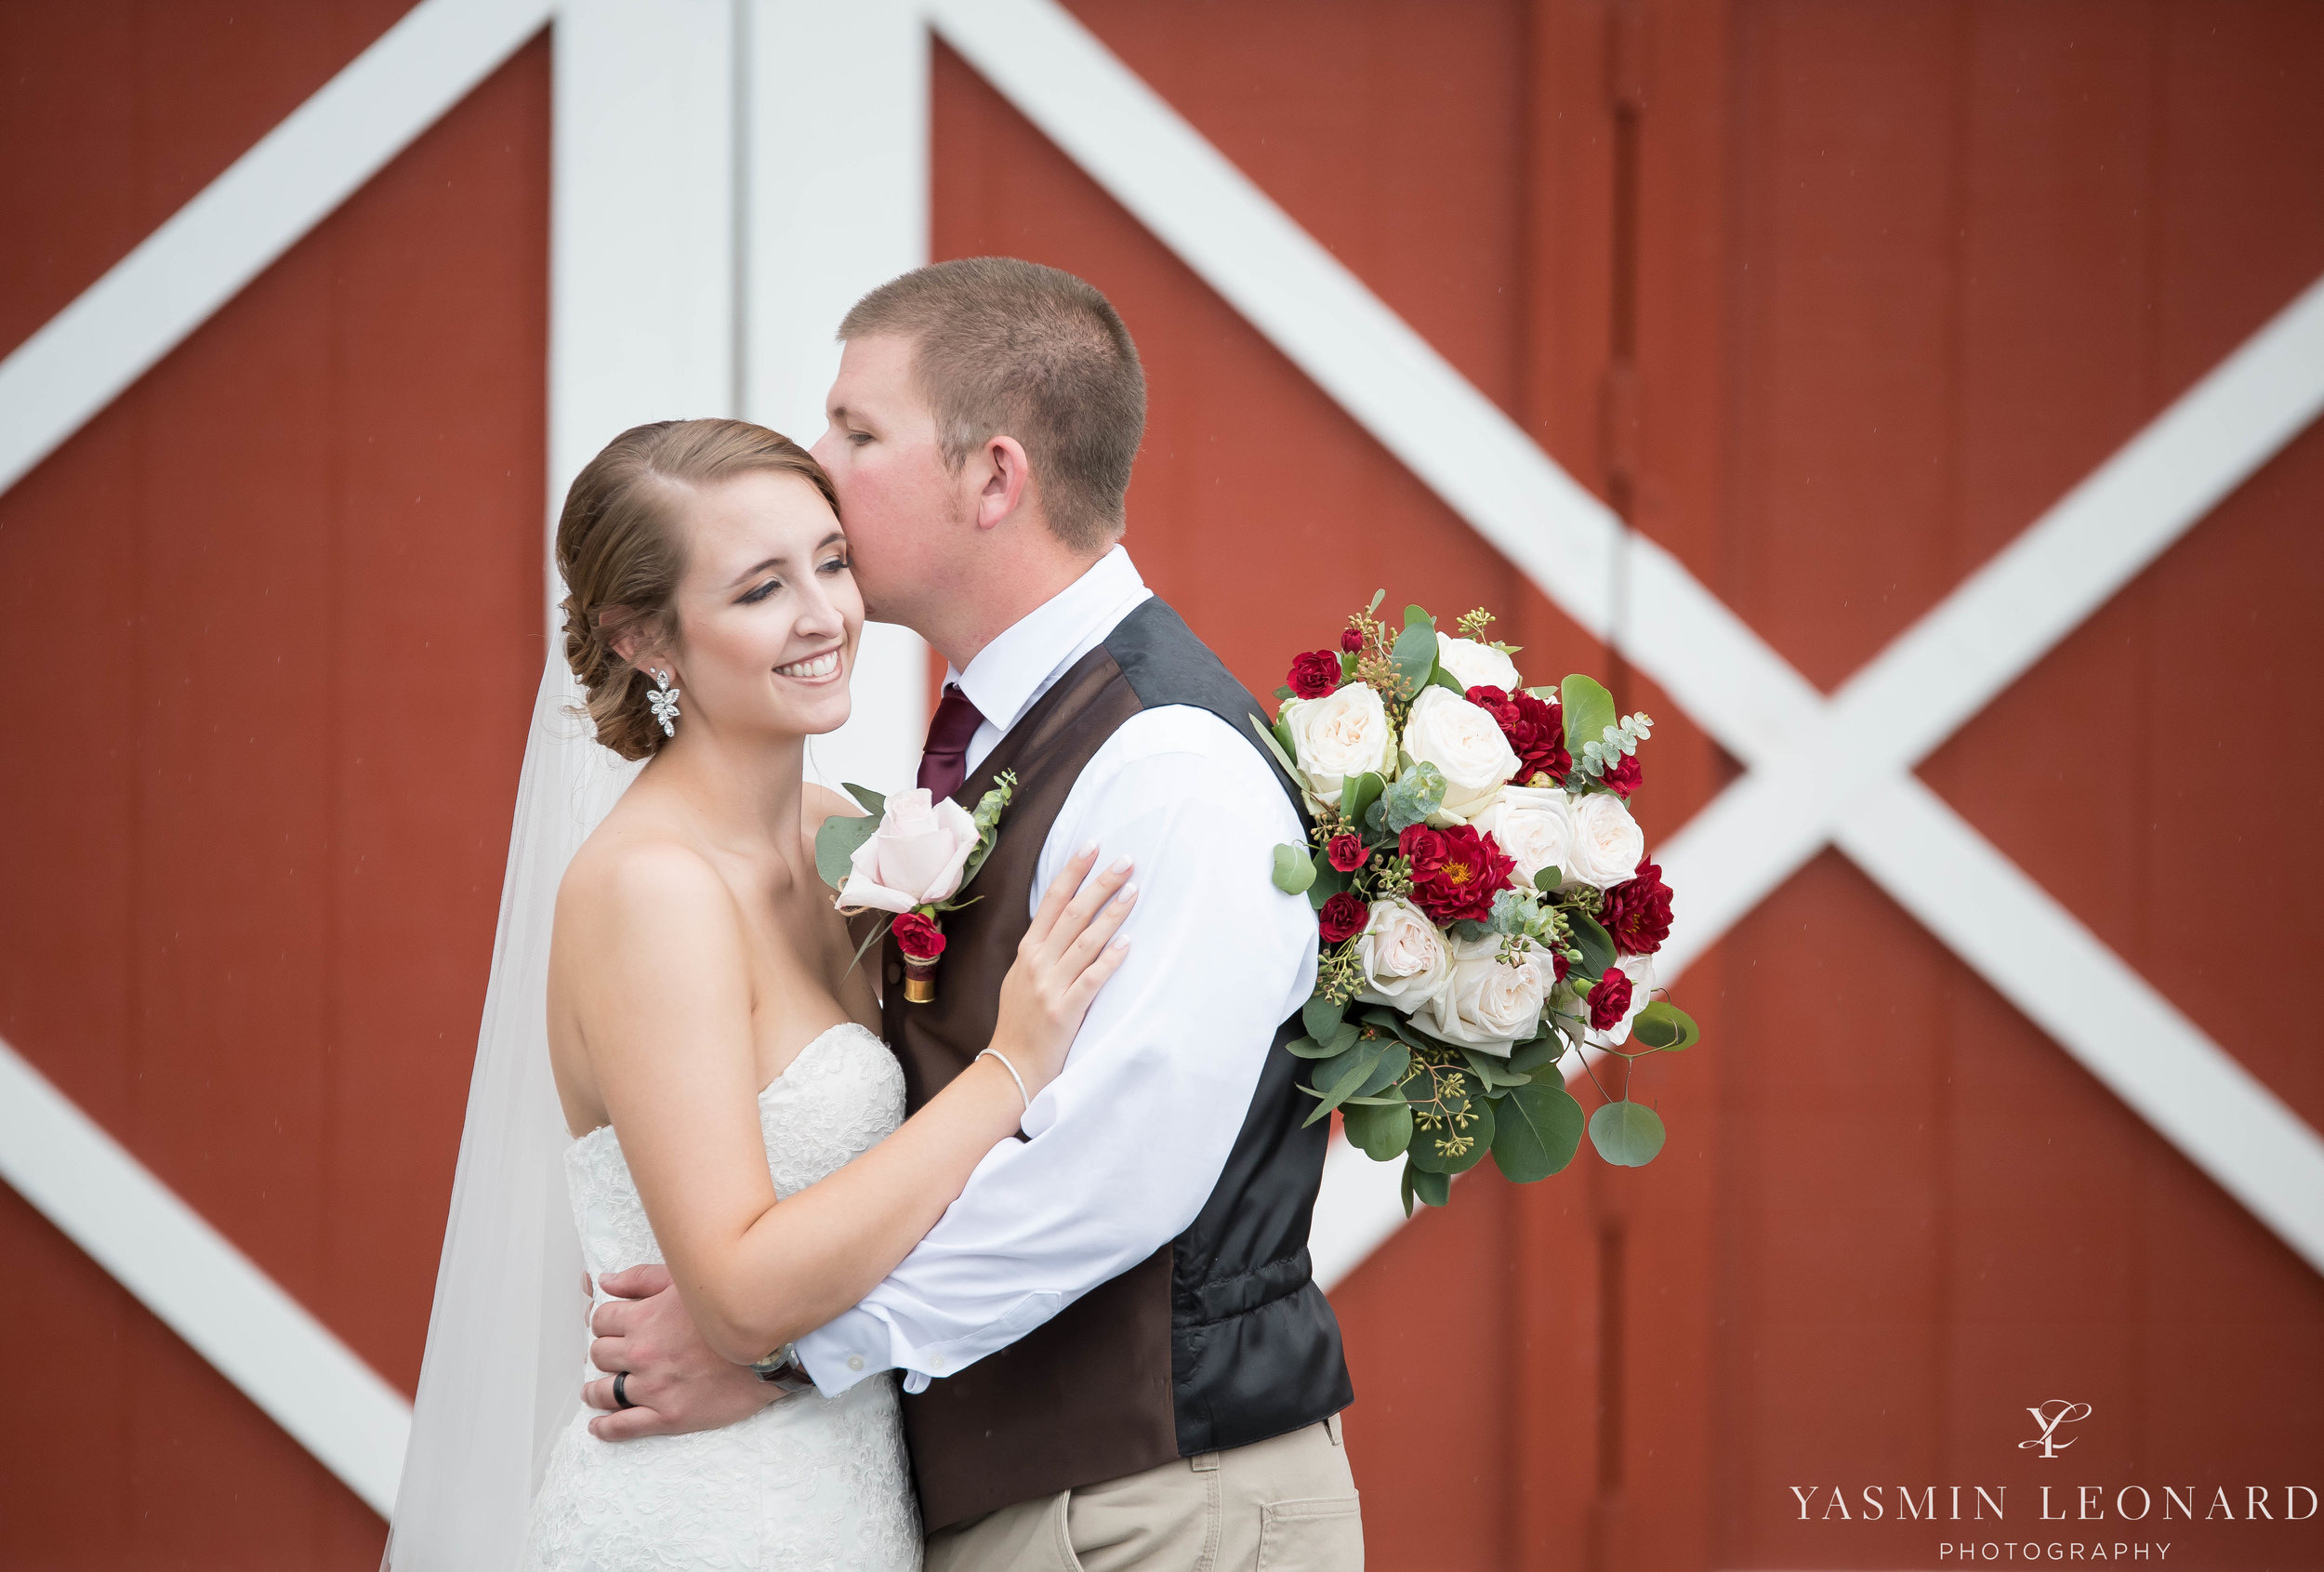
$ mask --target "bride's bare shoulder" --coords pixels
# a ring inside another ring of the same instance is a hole
[[[625,822],[617,812],[592,834],[573,858],[561,883],[557,900],[557,936],[570,936],[591,947],[607,941],[619,943],[641,927],[697,930],[706,924],[732,928],[736,918],[731,890],[711,862],[681,837],[664,830],[643,816]]]

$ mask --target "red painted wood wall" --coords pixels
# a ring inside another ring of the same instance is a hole
[[[2311,5],[1636,0],[1212,5],[1077,0],[1082,20],[1565,465],[1672,551],[1819,685],[1842,681],[2324,269],[2324,14]],[[414,1380],[483,973],[522,711],[537,665],[548,62],[537,42],[0,505],[0,562],[25,676],[0,778],[0,1031],[395,1381]],[[1348,1424],[1376,1568],[1722,1568],[1934,1566],[1940,1534],[1921,1525],[1800,1520],[1787,1486],[2009,1485],[2016,1538],[2059,1538],[2015,1504],[2051,1474],[2016,1447],[2045,1397],[2091,1402],[2066,1483],[2324,1485],[2324,1283],[1841,858],[1808,865],[1680,984],[1710,1042],[1650,1072],[1674,1139],[1648,1170],[1575,1169],[1525,1192],[1479,1177],[1339,1290],[1360,1397]],[[2307,958],[2322,934],[2323,437],[2308,432],[1926,764],[1921,776],[2314,1125],[2324,1128],[2324,1075],[2300,1026]],[[1013,252],[1082,271],[1125,310],[1155,385],[1129,540],[1143,570],[1260,691],[1377,586],[1446,612],[1494,604],[1539,669],[1594,668],[1659,720],[1640,813],[1667,837],[1734,772],[1697,728],[1564,619],[957,58],[938,50],[933,123],[936,253]],[[18,1342],[7,1388],[38,1421],[0,1427],[0,1566],[372,1565],[378,1523],[22,1203],[0,1191]],[[18,342],[362,46],[399,7],[236,4],[0,8],[0,345]],[[2085,1533],[2176,1542],[2172,1561],[2233,1568],[2324,1565],[2316,1521]]]

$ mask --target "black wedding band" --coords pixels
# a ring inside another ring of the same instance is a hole
[[[627,1409],[637,1406],[627,1395],[626,1389],[627,1370],[616,1374],[614,1380],[612,1390],[614,1400],[617,1409]]]

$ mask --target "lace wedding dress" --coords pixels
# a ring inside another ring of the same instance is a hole
[[[714,1568],[748,1572],[886,1572],[920,1566],[921,1539],[902,1437],[894,1377],[865,1380],[836,1400],[811,1391],[775,1403],[746,1420],[707,1433],[607,1443],[589,1435],[586,1409],[559,1435],[533,1508],[526,1565],[546,1572],[675,1572]],[[759,1097],[761,1129],[777,1194],[786,1197],[825,1177],[893,1130],[903,1121],[904,1086],[897,1062],[874,1033],[850,1022],[814,1038]],[[564,1161],[586,1265],[592,1277],[662,1258],[614,1132],[605,1126],[572,1143]]]

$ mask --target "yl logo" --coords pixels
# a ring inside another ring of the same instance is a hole
[[[2043,1460],[2054,1460],[2058,1451],[2072,1445],[2072,1441],[2057,1439],[2056,1432],[2061,1425],[2089,1418],[2093,1411],[2091,1405],[2054,1399],[2027,1410],[2034,1419],[2040,1433],[2036,1438],[2019,1441],[2019,1449],[2040,1448]]]

